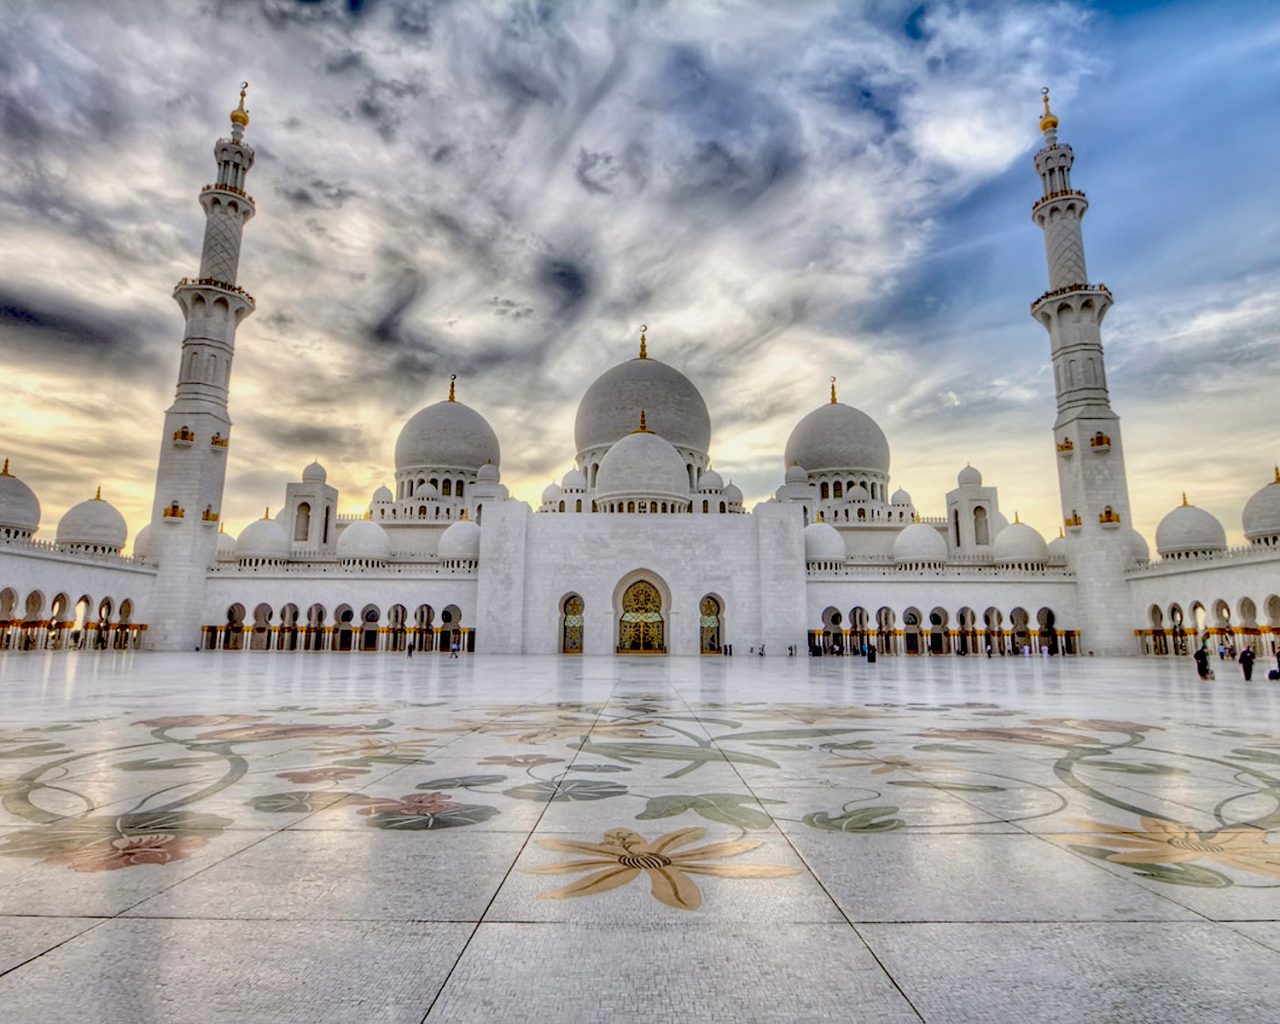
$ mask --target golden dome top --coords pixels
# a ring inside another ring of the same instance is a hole
[[[232,123],[244,127],[248,125],[250,120],[249,114],[244,105],[248,86],[248,82],[243,82],[240,91],[238,107],[231,112],[229,116]]]
[[[832,376],[830,379],[831,386],[830,393],[830,404],[837,404],[836,381],[836,377]]]
[[[1040,130],[1043,132],[1056,129],[1059,124],[1059,119],[1054,115],[1050,109],[1049,100],[1049,87],[1042,87],[1042,93],[1044,112],[1040,122]]]
[[[646,324],[642,324],[640,328],[640,341],[639,354],[638,358],[643,359],[647,359],[647,343],[646,334],[648,329]]]

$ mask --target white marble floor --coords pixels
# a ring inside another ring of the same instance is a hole
[[[1190,661],[1008,658],[818,659],[413,658],[388,655],[8,653],[0,656],[0,1008],[5,1024],[65,1021],[191,1022],[856,1020],[861,1021],[1231,1021],[1273,1019],[1280,997],[1280,809],[1280,687],[1219,664],[1216,682],[1199,683]]]

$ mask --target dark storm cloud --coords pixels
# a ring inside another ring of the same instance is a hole
[[[537,270],[537,280],[546,291],[552,303],[562,315],[567,315],[588,299],[591,292],[590,274],[586,265],[567,258],[550,258],[543,261]]]
[[[37,364],[70,360],[104,373],[147,373],[149,369],[149,347],[143,340],[147,335],[156,336],[164,327],[156,323],[140,323],[132,311],[124,313],[29,290],[17,290],[0,285],[0,348],[9,360]]]

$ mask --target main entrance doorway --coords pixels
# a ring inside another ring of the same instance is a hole
[[[649,654],[666,653],[662,599],[656,587],[648,581],[640,580],[630,585],[623,594],[621,600],[622,612],[619,622],[617,653],[638,653]]]

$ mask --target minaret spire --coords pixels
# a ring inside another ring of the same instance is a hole
[[[836,376],[830,376],[830,404],[837,404],[836,381]]]
[[[647,345],[646,334],[648,329],[646,324],[642,324],[640,328],[640,341],[639,354],[638,358],[643,359],[647,359]]]
[[[1106,285],[1089,283],[1081,224],[1089,205],[1085,193],[1074,188],[1070,179],[1075,157],[1070,146],[1058,142],[1059,119],[1050,108],[1048,88],[1042,90],[1043,112],[1038,124],[1045,144],[1035,155],[1034,167],[1041,180],[1042,194],[1032,205],[1032,218],[1044,233],[1050,288],[1031,305],[1031,314],[1049,334],[1057,403],[1054,435],[1069,563],[1076,572],[1084,645],[1100,654],[1130,653],[1132,638],[1127,586],[1123,573],[1132,560],[1133,546],[1126,535],[1132,529],[1119,418],[1110,405],[1100,327],[1113,299]]]
[[[238,106],[229,113],[230,133],[215,142],[216,179],[202,188],[198,197],[207,219],[198,275],[178,282],[173,294],[185,317],[175,400],[166,412],[153,503],[152,523],[157,524],[152,550],[157,564],[154,628],[148,631],[149,647],[172,650],[188,650],[196,641],[203,611],[205,575],[216,546],[215,526],[222,503],[231,423],[228,412],[228,397],[237,328],[255,309],[254,299],[237,282],[243,226],[257,212],[253,198],[245,191],[246,177],[254,162],[254,151],[243,139],[250,117],[245,105],[248,83],[241,83]],[[193,514],[203,508],[207,516]]]

